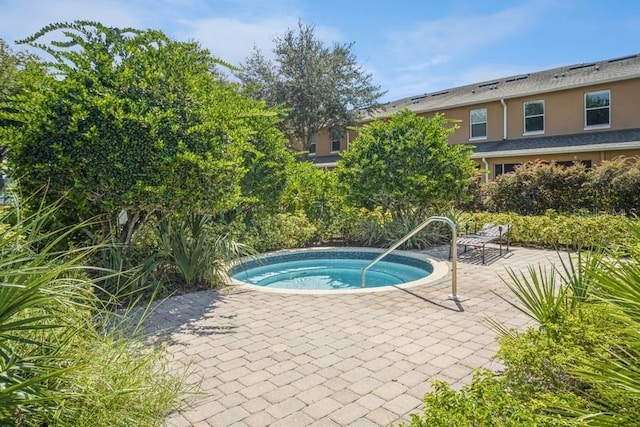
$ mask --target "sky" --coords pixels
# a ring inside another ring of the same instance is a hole
[[[381,101],[385,102],[473,83],[562,66],[596,61],[640,53],[640,0],[519,0],[515,1],[477,0],[209,0],[0,0],[0,36],[16,50],[26,49],[13,42],[31,35],[50,23],[72,21],[78,19],[97,21],[108,26],[161,30],[175,40],[195,40],[217,57],[236,65],[241,65],[256,47],[268,58],[272,56],[273,40],[299,24],[314,25],[316,37],[328,46],[353,43],[351,48],[364,72],[371,75],[372,82],[386,92]]]

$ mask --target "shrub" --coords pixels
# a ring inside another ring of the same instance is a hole
[[[584,216],[580,215],[561,215],[549,210],[546,215],[526,216],[513,213],[469,213],[468,220],[471,231],[487,223],[508,224],[512,226],[509,236],[511,242],[531,245],[553,247],[590,248],[604,247],[615,248],[625,245],[629,242],[628,224],[631,220],[623,216],[611,215]]]
[[[602,162],[598,167],[594,169],[591,178],[590,183],[593,193],[594,203],[594,207],[601,211],[610,212],[616,212],[637,213],[640,208],[640,157],[626,158],[622,156],[612,160]]]
[[[505,383],[505,379],[489,371],[479,371],[474,374],[472,384],[463,387],[459,392],[451,389],[445,382],[434,381],[434,390],[424,397],[425,407],[423,415],[412,414],[410,427],[482,426],[503,427],[538,426],[560,426],[569,424],[559,419],[541,414],[542,403],[535,400],[527,400],[516,398]]]
[[[315,225],[310,222],[304,212],[296,212],[262,216],[255,216],[252,220],[247,229],[247,233],[244,238],[248,246],[259,252],[282,249],[303,247],[307,246],[313,242],[318,230]]]
[[[385,210],[393,205],[403,210],[421,207],[437,207],[465,197],[464,191],[475,170],[468,148],[460,144],[448,144],[447,139],[455,129],[455,124],[439,115],[429,118],[419,116],[407,109],[403,109],[386,120],[376,120],[358,130],[358,136],[352,143],[349,150],[343,153],[337,167],[337,173],[341,184],[350,203],[355,206],[373,209],[380,200],[389,202],[382,205]]]
[[[583,164],[577,163],[572,166],[567,167],[539,160],[535,162],[526,163],[516,168],[514,173],[500,175],[493,181],[485,185],[485,202],[490,210],[516,212],[522,214],[541,214],[550,208],[565,213],[592,206],[588,190],[589,178],[589,172]]]
[[[566,214],[583,210],[590,211],[636,213],[640,207],[640,157],[629,158],[619,157],[612,160],[603,162],[593,169],[587,169],[580,162],[568,167],[538,160],[518,167],[513,173],[500,175],[493,181],[483,185],[480,191],[483,203],[476,203],[471,207],[484,207],[491,211],[504,212],[514,212],[522,214],[539,215],[550,209]]]

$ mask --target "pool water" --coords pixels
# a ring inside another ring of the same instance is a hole
[[[318,252],[309,257],[305,252],[297,258],[293,256],[266,258],[262,261],[253,261],[248,265],[235,267],[231,272],[231,278],[247,283],[263,287],[283,289],[311,290],[361,289],[362,271],[377,254],[369,253]],[[388,260],[384,259],[376,264],[367,271],[365,284],[367,288],[397,285],[418,280],[428,276],[433,270],[432,265],[425,261],[391,255]]]

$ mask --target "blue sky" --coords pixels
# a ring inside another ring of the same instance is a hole
[[[273,45],[273,38],[296,26],[298,21],[315,25],[317,36],[328,44],[354,42],[353,51],[361,65],[387,93],[383,102],[471,83],[560,66],[640,53],[640,3],[636,0],[524,0],[520,1],[418,0],[385,1],[343,0],[0,0],[0,37],[11,43],[32,34],[49,23],[82,19],[98,21],[106,25],[160,29],[176,40],[196,40],[215,55],[231,63],[240,64],[256,45],[268,57]]]

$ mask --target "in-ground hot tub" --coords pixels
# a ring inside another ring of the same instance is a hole
[[[273,252],[249,258],[245,258],[231,267],[228,273],[234,284],[248,286],[258,289],[277,292],[304,293],[366,292],[386,290],[396,287],[410,287],[432,283],[444,277],[449,271],[447,263],[427,258],[425,255],[407,251],[394,251],[372,266],[367,272],[365,278],[365,288],[362,287],[362,270],[383,251],[367,248],[312,248],[307,249]]]

